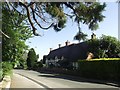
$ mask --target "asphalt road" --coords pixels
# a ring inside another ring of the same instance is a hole
[[[30,70],[14,70],[14,73],[12,79],[11,88],[108,88],[116,90],[120,90],[119,88],[111,85],[107,85],[98,83],[92,82],[86,79],[82,79],[82,78],[78,80],[78,79],[74,77],[74,78],[69,76],[56,74],[41,73]]]

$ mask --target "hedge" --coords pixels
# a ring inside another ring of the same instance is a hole
[[[97,59],[91,59],[92,61],[95,60],[120,60],[120,58],[101,58]]]
[[[78,69],[80,76],[90,78],[100,79],[109,80],[117,80],[118,81],[120,77],[120,60],[119,59],[117,60],[99,60],[85,61],[87,60],[78,61],[78,65],[79,65]]]

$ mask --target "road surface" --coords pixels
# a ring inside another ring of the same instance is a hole
[[[113,88],[115,90],[120,90],[120,89],[117,89],[119,88],[111,85],[107,85],[98,83],[89,82],[91,81],[83,79],[82,78],[79,80],[78,80],[75,78],[69,76],[56,74],[41,73],[30,70],[16,70],[12,71],[14,72],[12,79],[11,88]]]

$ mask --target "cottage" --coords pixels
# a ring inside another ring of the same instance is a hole
[[[86,42],[83,42],[81,43],[68,45],[67,43],[66,46],[62,47],[60,47],[57,49],[50,51],[50,53],[49,54],[45,56],[45,62],[47,66],[51,65],[58,66],[59,66],[59,65],[64,63],[65,64],[66,62],[67,65],[77,61],[77,60],[82,59],[80,60],[88,58],[87,57],[88,50],[88,46]],[[72,64],[75,65],[75,64],[76,63]]]
[[[88,54],[88,47],[89,49],[87,42],[83,42],[76,44],[71,44],[69,43],[71,42],[67,41],[66,40],[64,48],[63,46],[62,48],[60,43],[58,46],[60,47],[54,50],[51,50],[50,48],[50,53],[43,58],[43,59],[45,63],[48,67],[51,66],[58,66],[67,68],[65,67],[71,67],[71,66],[76,68],[78,66],[76,62],[79,60],[82,60],[89,59]],[[91,35],[92,40],[93,39],[95,39],[95,37],[96,37],[94,33]]]

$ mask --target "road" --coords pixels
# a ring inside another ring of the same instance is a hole
[[[98,83],[90,82],[90,81],[86,79],[82,79],[82,78],[78,80],[74,77],[74,78],[69,76],[56,74],[42,73],[37,72],[30,70],[14,70],[14,75],[13,73],[11,88],[114,88],[115,90],[119,90],[118,87],[113,86],[109,85],[102,84]]]

